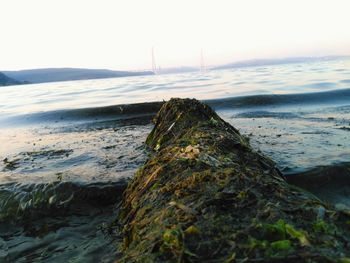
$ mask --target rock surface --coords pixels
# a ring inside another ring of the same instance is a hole
[[[345,209],[338,210],[325,204],[309,193],[287,183],[275,166],[274,162],[253,150],[246,139],[234,128],[220,118],[212,109],[196,100],[184,99],[173,99],[164,104],[155,118],[155,127],[148,137],[147,144],[155,151],[144,166],[140,168],[124,193],[119,221],[123,226],[124,241],[122,262],[350,262],[350,247],[348,243],[350,235],[350,212]]]

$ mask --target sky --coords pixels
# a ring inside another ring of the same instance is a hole
[[[188,66],[199,66],[201,49],[203,50],[205,64],[209,66],[223,64],[248,59],[303,56],[350,55],[350,0],[172,0],[0,0],[0,70],[13,70],[34,68],[59,67],[103,68],[125,70],[139,70],[150,69],[152,64],[151,51],[153,46],[157,65],[163,67]]]

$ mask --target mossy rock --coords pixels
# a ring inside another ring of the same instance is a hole
[[[147,144],[155,151],[147,162],[137,173],[124,193],[120,216],[117,221],[123,225],[124,245],[120,262],[348,262],[350,257],[349,234],[349,213],[334,210],[309,193],[288,184],[270,159],[253,150],[246,139],[233,127],[224,121],[209,107],[193,99],[172,99],[164,104],[155,118],[155,126],[147,139]]]

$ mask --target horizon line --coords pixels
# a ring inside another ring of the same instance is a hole
[[[344,54],[338,55],[332,54],[333,55],[329,55],[315,56],[283,56],[275,57],[255,58],[243,59],[225,63],[221,63],[206,65],[206,68],[210,70],[220,67],[228,66],[241,63],[248,62],[255,62],[267,60],[277,60],[300,59],[333,59],[346,58],[350,58],[350,54]],[[100,68],[75,66],[49,66],[47,67],[38,67],[30,68],[14,69],[10,69],[0,70],[0,72],[5,72],[28,71],[33,70],[56,69],[68,69],[101,70],[115,71],[126,72],[148,72],[148,71],[152,72],[152,67],[146,68],[123,69],[109,68],[102,67]],[[163,70],[172,69],[191,68],[200,70],[200,63],[197,65],[183,65],[163,67],[163,66],[159,67]],[[254,66],[253,64],[249,66]]]

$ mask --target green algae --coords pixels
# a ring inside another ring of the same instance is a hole
[[[288,250],[292,249],[292,244],[290,240],[278,240],[280,241],[275,241],[271,243],[271,247],[274,249],[279,250]]]
[[[120,262],[346,262],[350,254],[349,225],[350,215],[342,210],[336,210],[302,189],[289,185],[270,159],[254,151],[247,140],[237,130],[218,117],[216,113],[207,106],[195,100],[173,99],[163,105],[155,120],[155,126],[147,139],[147,143],[155,152],[135,176],[124,193],[119,220],[123,227],[124,243]]]
[[[117,192],[121,193],[125,189],[125,184],[120,182],[100,184],[98,183],[84,184],[68,182],[61,182],[57,181],[52,183],[32,184],[25,184],[13,183],[0,185],[0,223],[2,224],[10,222],[15,223],[21,222],[30,223],[32,220],[41,219],[48,216],[61,216],[84,209],[84,207],[98,207],[102,204],[108,204],[115,203],[118,199],[118,195],[114,194]]]

